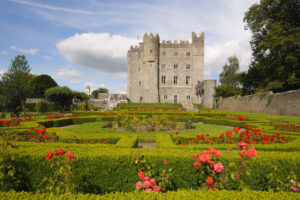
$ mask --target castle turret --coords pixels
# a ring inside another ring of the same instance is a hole
[[[88,95],[92,94],[91,93],[90,90],[90,86],[88,84],[85,89],[85,93]]]
[[[144,89],[140,99],[142,103],[143,102],[159,102],[159,86],[158,88],[159,81],[158,76],[159,78],[159,36],[157,33],[155,36],[151,32],[148,36],[146,32],[143,38],[143,54],[142,63],[143,63],[142,67],[143,73],[141,77],[139,77],[141,82],[141,87],[145,88]]]

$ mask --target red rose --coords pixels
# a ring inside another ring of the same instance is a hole
[[[168,163],[168,161],[166,160],[164,160],[164,164],[167,165]]]
[[[198,154],[194,154],[193,159],[196,160],[197,159],[199,155]]]
[[[203,163],[209,162],[210,160],[209,154],[204,154],[202,155],[201,155],[199,160]]]
[[[72,161],[73,159],[74,161],[74,154],[70,152],[69,151],[66,155],[68,159],[68,162]]]
[[[50,139],[49,135],[44,136],[45,139],[49,140]]]
[[[213,179],[210,177],[209,176],[206,180],[206,183],[210,185],[214,184],[213,183]]]
[[[216,157],[220,157],[222,155],[217,151],[215,151],[214,156]]]
[[[57,132],[52,132],[52,136],[53,134],[55,137],[56,133]]]
[[[150,179],[150,183],[154,185],[156,185],[156,183],[155,179]]]
[[[249,149],[248,149],[247,153],[249,158],[253,157],[257,157],[257,151],[255,149],[251,148]]]
[[[199,168],[201,164],[199,162],[195,162],[194,165],[194,167],[198,169]]]
[[[51,161],[52,158],[54,153],[53,151],[49,151],[47,154],[46,152],[45,159]]]
[[[234,127],[233,130],[238,133],[240,129],[240,127]]]
[[[140,171],[138,174],[139,179],[142,180],[143,180],[145,176],[144,172]]]
[[[242,149],[247,149],[248,148],[247,143],[243,142],[239,142],[237,145],[239,149],[244,148]]]
[[[227,131],[226,134],[227,136],[232,137],[232,132],[231,131]]]
[[[64,155],[66,152],[62,149],[57,149],[55,153],[56,157],[58,155]]]
[[[218,163],[214,165],[214,170],[217,172],[222,172],[224,170],[224,166],[220,163]]]
[[[148,181],[144,181],[143,186],[147,188],[149,188],[151,185],[152,184]]]
[[[245,152],[240,152],[240,155],[243,159],[246,155]]]
[[[136,189],[138,189],[142,188],[142,183],[140,181],[136,183]]]
[[[174,135],[172,134],[168,135],[171,137]]]

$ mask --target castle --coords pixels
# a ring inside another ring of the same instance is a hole
[[[146,33],[143,38],[143,42],[138,45],[140,46],[131,47],[127,54],[128,64],[127,91],[128,98],[133,102],[158,103],[180,103],[184,104],[199,103],[203,103],[204,89],[205,87],[210,89],[214,87],[215,80],[203,82],[204,62],[204,33],[198,35],[193,32],[192,35],[192,42],[187,41],[173,42],[164,40],[160,43],[159,35],[148,34]]]

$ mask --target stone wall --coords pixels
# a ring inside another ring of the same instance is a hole
[[[293,115],[300,116],[300,90],[295,90],[281,93],[276,93],[274,94],[271,92],[262,93],[253,95],[232,97],[218,99],[217,108],[221,110],[236,111],[252,112],[263,113],[283,115]]]
[[[215,94],[216,94],[215,90],[216,84],[216,80],[214,79],[207,79],[209,80],[205,80],[197,84],[196,88],[196,92],[197,96],[199,96],[202,100],[202,106],[205,108],[211,108],[215,107]]]

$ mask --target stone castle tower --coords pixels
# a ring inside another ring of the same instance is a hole
[[[193,32],[192,35],[192,42],[186,41],[175,42],[167,41],[163,41],[160,43],[159,35],[148,34],[146,33],[143,38],[143,42],[138,45],[140,46],[131,47],[127,54],[128,64],[128,71],[127,94],[129,99],[133,102],[158,103],[201,103],[201,97],[197,91],[196,93],[196,85],[201,83],[203,81],[204,61],[204,33],[198,35]]]

